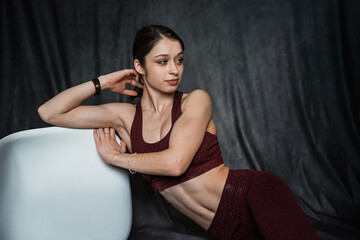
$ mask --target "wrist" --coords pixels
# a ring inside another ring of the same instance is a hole
[[[98,78],[94,78],[91,80],[94,86],[95,90],[94,96],[99,95],[100,95],[101,91],[101,86],[100,82]]]
[[[117,154],[112,155],[108,162],[108,164],[113,165],[114,165],[118,166],[119,164],[120,161],[121,163],[121,153]]]
[[[135,174],[137,172],[133,170],[132,169],[130,165],[131,159],[131,158],[137,154],[136,152],[132,154],[129,155],[131,156],[128,156],[127,163],[129,172],[132,174]]]
[[[105,76],[103,75],[98,77],[101,87],[102,90],[106,90],[109,89],[108,78]]]

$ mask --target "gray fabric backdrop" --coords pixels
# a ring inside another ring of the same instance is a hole
[[[360,195],[359,171],[360,167],[360,93],[359,78],[360,2],[355,0],[286,1],[282,0],[177,1],[55,0],[1,0],[0,43],[1,60],[0,69],[1,93],[0,137],[22,130],[47,126],[37,115],[37,107],[52,96],[69,87],[87,81],[96,76],[132,66],[131,51],[133,37],[137,29],[147,24],[162,24],[173,28],[185,41],[185,71],[180,90],[187,92],[197,88],[205,89],[213,97],[214,117],[225,162],[232,168],[249,168],[268,171],[276,174],[288,183],[322,239],[360,239]],[[139,177],[134,176],[133,183],[135,217],[131,239],[168,239],[197,238],[190,235],[206,238],[206,234],[165,203],[161,197],[153,193]],[[103,92],[101,96],[91,98],[84,104],[96,104],[117,101],[134,102],[138,100]],[[148,202],[144,203],[143,196],[148,197]]]

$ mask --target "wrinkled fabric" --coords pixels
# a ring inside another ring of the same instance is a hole
[[[136,30],[147,24],[162,24],[174,29],[185,41],[185,71],[179,90],[185,92],[200,88],[210,93],[213,104],[213,114],[224,162],[233,169],[256,169],[276,174],[288,184],[300,205],[322,239],[360,239],[360,182],[360,140],[359,136],[360,122],[360,28],[360,2],[356,0],[340,1],[295,1],[236,0],[218,1],[165,1],[71,0],[1,0],[0,5],[0,71],[1,91],[0,137],[22,130],[47,126],[37,115],[37,108],[44,102],[64,89],[89,80],[97,76],[133,66],[131,54],[132,43]],[[129,239],[206,239],[210,237],[205,232],[164,202],[161,196],[152,192],[142,180],[132,175],[134,212],[133,229]],[[137,103],[138,99],[117,95],[104,90],[99,97],[91,97],[84,104],[98,104],[116,101]]]
[[[280,239],[285,240],[317,240],[319,239],[310,222],[301,209],[288,186],[281,179],[274,175],[266,172],[253,170],[230,170],[227,180],[225,184],[221,199],[214,218],[208,230],[211,235],[217,239],[222,240],[242,239],[245,240],[276,240]]]

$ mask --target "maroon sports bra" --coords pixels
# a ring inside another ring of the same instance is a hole
[[[215,135],[206,131],[204,139],[199,149],[185,173],[177,177],[142,174],[145,179],[149,182],[155,191],[161,191],[167,188],[189,180],[202,174],[210,170],[219,165],[223,164],[219,143],[216,135]],[[170,136],[173,126],[176,121],[182,114],[181,109],[182,92],[176,91],[174,96],[171,119],[172,117],[172,124],[170,129],[166,136],[156,143],[148,143],[144,141],[142,133],[142,115],[141,100],[137,103],[135,116],[132,124],[130,136],[131,140],[132,152],[141,153],[146,153],[162,151],[168,148]]]

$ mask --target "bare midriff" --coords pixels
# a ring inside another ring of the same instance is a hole
[[[177,209],[191,219],[196,223],[206,230],[208,229],[215,215],[229,171],[228,167],[223,164],[210,170],[205,173],[187,181],[168,188],[160,192],[165,199]]]

